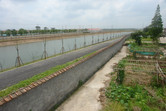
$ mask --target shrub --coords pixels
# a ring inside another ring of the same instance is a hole
[[[119,62],[118,65],[117,79],[117,83],[122,84],[123,82],[123,81],[125,74],[124,67],[125,69],[125,61],[123,60]]]

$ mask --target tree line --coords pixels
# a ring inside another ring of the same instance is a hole
[[[137,31],[131,34],[132,39],[134,39],[136,43],[136,44],[140,45],[142,44],[141,39],[141,37],[146,37],[144,38],[149,37],[151,37],[154,42],[154,43],[158,43],[159,37],[163,36],[163,24],[160,12],[160,6],[158,5],[155,13],[154,17],[153,17],[150,25],[146,27],[142,30]]]
[[[58,29],[52,28],[50,29],[46,27],[43,28],[45,29],[41,29],[40,26],[36,26],[36,29],[34,30],[28,30],[21,28],[19,30],[13,29],[8,29],[4,31],[0,31],[0,36],[15,36],[22,35],[20,36],[24,35],[39,34],[46,34],[61,33],[67,33],[76,32],[79,30],[77,29]],[[80,29],[79,31],[83,32],[89,30],[87,29]]]

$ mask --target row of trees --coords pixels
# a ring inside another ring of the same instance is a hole
[[[0,36],[15,36],[20,35],[35,34],[41,34],[56,33],[67,33],[76,32],[79,30],[75,29],[57,29],[53,28],[49,29],[46,27],[45,26],[43,30],[41,30],[39,26],[36,26],[36,30],[27,30],[22,28],[18,30],[14,29],[10,30],[12,29],[9,29],[5,31],[0,31]],[[79,31],[87,31],[87,29],[82,29]]]
[[[141,45],[141,37],[151,37],[154,42],[157,43],[158,43],[158,40],[160,36],[161,38],[163,31],[163,24],[160,12],[160,6],[158,5],[156,10],[155,15],[152,20],[151,24],[143,29],[142,31],[138,31],[134,33],[131,34],[132,39],[135,39],[135,42],[139,45]]]

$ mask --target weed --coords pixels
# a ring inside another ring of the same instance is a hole
[[[122,84],[125,74],[124,67],[125,69],[125,62],[127,61],[123,60],[119,62],[118,65],[118,69],[119,67],[117,74],[117,82],[120,84]]]

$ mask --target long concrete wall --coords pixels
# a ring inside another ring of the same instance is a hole
[[[101,51],[101,52],[85,61],[79,64],[65,72],[62,73],[57,76],[38,86],[30,90],[14,99],[0,106],[0,111],[47,111],[55,105],[60,103],[61,102],[76,89],[79,84],[80,81],[84,82],[90,78],[98,69],[102,66],[112,57],[120,50],[125,40],[126,39],[122,39],[121,41],[111,47],[106,48],[106,50]]]

